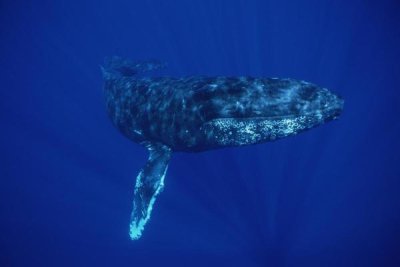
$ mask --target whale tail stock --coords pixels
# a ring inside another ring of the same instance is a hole
[[[171,148],[165,145],[158,143],[146,143],[145,145],[149,152],[149,157],[146,163],[137,176],[134,192],[133,208],[131,216],[130,227],[129,233],[132,240],[139,239],[141,235],[145,225],[150,218],[152,208],[157,196],[162,190],[164,186],[164,180],[168,165],[172,152]]]
[[[144,61],[140,62],[135,62],[115,56],[111,57],[105,58],[103,66],[101,66],[102,73],[105,80],[125,77],[132,77],[144,72],[147,72],[162,69],[166,67],[165,63],[155,60]]]

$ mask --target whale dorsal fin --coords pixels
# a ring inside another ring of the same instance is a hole
[[[101,67],[103,74],[104,78],[110,78],[129,77],[134,76],[141,73],[146,72],[162,69],[166,67],[166,64],[156,60],[152,60],[139,62],[132,62],[132,61],[120,58],[121,57],[113,56],[115,57],[106,58],[104,66]]]
[[[149,152],[149,157],[145,165],[139,173],[136,179],[136,183],[134,193],[133,208],[131,216],[130,229],[129,233],[132,240],[139,239],[141,235],[145,225],[150,218],[152,208],[157,196],[162,190],[164,186],[164,180],[168,165],[172,152],[168,146],[158,143],[145,143],[146,146]]]

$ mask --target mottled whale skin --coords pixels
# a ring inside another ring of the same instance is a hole
[[[150,153],[149,159],[137,177],[130,226],[130,236],[133,240],[139,238],[150,215],[155,199],[164,186],[164,179],[172,151],[199,152],[213,149],[262,143],[293,135],[337,118],[343,109],[343,99],[330,91],[308,82],[293,79],[238,77],[204,77],[200,76],[179,78],[167,77],[145,77],[144,72],[162,68],[162,64],[155,62],[134,63],[114,57],[106,61],[102,69],[105,82],[104,88],[108,112],[114,125],[128,138],[147,147]]]

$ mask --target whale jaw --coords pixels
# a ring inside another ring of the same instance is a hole
[[[309,114],[296,116],[291,116],[270,118],[266,117],[242,118],[219,118],[211,120],[203,124],[201,128],[201,131],[204,136],[204,140],[203,147],[207,147],[210,149],[215,148],[237,146],[250,145],[272,141],[297,134],[301,132],[315,127],[326,122],[337,118],[340,113],[336,110],[331,110],[327,116],[322,113]]]

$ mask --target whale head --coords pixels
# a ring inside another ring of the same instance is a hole
[[[280,79],[270,78],[243,82],[231,83],[231,87],[226,90],[226,94],[217,94],[211,101],[212,105],[209,105],[209,119],[202,126],[201,130],[206,138],[202,146],[215,148],[229,146],[236,146],[254,144],[271,141],[296,134],[305,130],[310,129],[335,119],[342,113],[344,101],[341,97],[325,88],[307,82],[288,79]]]

